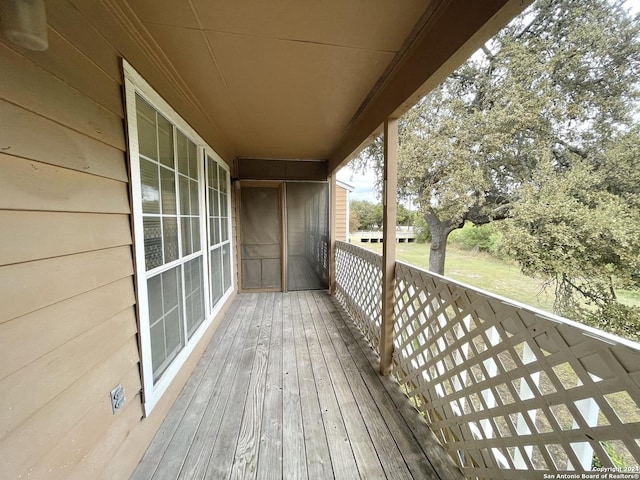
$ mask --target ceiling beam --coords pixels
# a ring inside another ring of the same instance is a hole
[[[329,158],[329,173],[333,173],[343,166],[379,132],[384,121],[389,118],[398,118],[414,105],[423,96],[433,89],[460,65],[480,46],[494,35],[529,4],[532,0],[445,0],[427,16],[422,18],[423,26],[392,68],[376,85],[356,114],[347,130]]]

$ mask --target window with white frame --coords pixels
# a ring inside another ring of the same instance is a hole
[[[140,336],[145,394],[145,411],[149,412],[166,389],[232,290],[230,219],[230,176],[225,164],[197,134],[139,75],[130,65],[124,62],[131,173],[131,183],[140,322]]]

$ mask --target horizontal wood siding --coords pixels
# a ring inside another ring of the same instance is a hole
[[[347,190],[337,185],[336,192],[336,240],[348,241],[347,234],[348,218],[347,213]]]
[[[124,152],[120,149],[103,143],[95,139],[69,129],[53,120],[48,119],[5,101],[0,101],[0,123],[2,127],[2,137],[11,143],[2,146],[2,152],[27,159],[36,159],[47,164],[56,165],[69,169],[126,182],[128,177]],[[33,142],[33,131],[47,137],[47,143]]]
[[[0,261],[0,353],[0,470],[2,478],[68,478],[82,458],[100,451],[110,428],[125,420],[130,430],[141,422],[140,382],[132,256],[124,124],[120,80],[107,75],[59,32],[50,28],[48,52],[25,52],[0,41],[0,67],[3,79],[0,83]],[[108,392],[118,383],[125,385],[128,399],[124,411],[115,417],[111,411]],[[110,53],[117,62],[116,51]]]
[[[129,214],[105,214],[2,210],[0,214],[0,223],[3,227],[3,234],[0,238],[0,266],[29,261],[49,258],[83,252],[88,252],[131,244],[131,232]],[[41,241],[46,238],[46,242]]]
[[[35,53],[12,46],[0,36],[0,334],[0,477],[65,479],[128,478],[173,403],[216,328],[217,320],[148,419],[143,417],[135,295],[126,143],[120,62],[122,54],[162,89],[162,93],[195,128],[207,124],[186,93],[164,79],[148,58],[148,46],[139,45],[112,15],[105,15],[101,2],[76,2],[72,0],[47,0],[49,50]],[[125,386],[125,408],[114,416],[108,392],[118,384]],[[210,125],[200,132],[213,146]]]

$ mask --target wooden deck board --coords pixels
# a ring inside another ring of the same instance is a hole
[[[308,477],[307,463],[305,447],[300,388],[298,373],[294,332],[294,324],[292,313],[292,298],[290,294],[283,298],[283,340],[282,344],[283,378],[283,478],[298,478],[303,479]]]
[[[231,472],[231,478],[238,480],[256,478],[259,446],[261,432],[263,407],[265,403],[266,377],[270,345],[271,332],[274,313],[274,293],[269,293],[263,312],[263,319],[257,345],[255,351],[241,423],[236,450]],[[239,406],[243,402],[238,402]]]
[[[260,439],[257,478],[282,478],[282,471],[283,453],[282,449],[283,439],[283,366],[282,351],[283,333],[282,296],[277,294],[273,308],[273,314],[266,375],[266,389],[264,395],[264,404],[261,421],[262,422]]]
[[[315,334],[322,349],[328,372],[339,410],[340,417],[344,420],[344,424],[359,474],[362,478],[371,479],[386,478],[371,438],[366,427],[366,420],[362,417],[360,404],[370,402],[370,398],[360,397],[356,398],[349,381],[345,374],[341,362],[352,362],[351,358],[340,358],[326,332],[322,318],[321,309],[324,303],[322,299],[310,292],[306,292],[305,297],[310,306]]]
[[[334,479],[327,439],[324,428],[317,390],[318,386],[312,368],[311,361],[303,325],[301,321],[303,314],[299,300],[298,294],[291,293],[287,295],[291,299],[292,305],[291,317],[293,322],[294,340],[299,386],[299,392],[302,415],[305,453],[306,455],[308,476],[312,479]]]
[[[302,320],[318,396],[319,403],[333,469],[334,478],[348,480],[360,477],[358,471],[342,414],[334,390],[334,386],[330,377],[321,346],[313,325],[312,310],[315,306],[309,299],[305,291],[297,294],[301,306]]]
[[[190,429],[193,436],[197,432],[193,427],[194,420],[192,416],[198,414],[202,415],[202,404],[207,398],[204,392],[212,390],[211,384],[215,383],[216,377],[212,375],[206,375],[211,363],[217,364],[228,352],[230,345],[225,348],[221,341],[230,334],[235,335],[241,323],[232,321],[241,303],[234,301],[223,322],[219,327],[219,334],[213,337],[203,356],[173,406],[137,469],[141,476],[152,478],[158,467],[170,474],[176,471],[176,467],[172,468],[163,463],[167,451],[173,452],[175,448],[171,444],[176,442],[176,434],[179,429]],[[166,457],[173,463],[179,460],[181,464],[184,460],[173,454]]]
[[[378,408],[373,397],[364,382],[349,382],[371,440],[371,445],[377,453],[382,467],[387,477],[395,479],[409,479],[413,478],[393,435],[385,419]],[[325,330],[326,342],[332,346],[343,370],[345,378],[355,378],[359,376],[377,376],[377,373],[370,370],[361,372],[349,349],[347,342],[342,338],[327,306],[327,302],[318,302],[321,313],[322,326]],[[359,356],[363,355],[360,350],[354,348],[353,353]],[[353,340],[352,336],[346,340]],[[365,364],[360,366],[366,368]]]
[[[258,300],[252,316],[241,320],[245,321],[249,320],[250,324],[236,369],[235,379],[230,382],[224,382],[221,387],[229,392],[223,410],[219,409],[212,423],[219,424],[216,438],[210,437],[206,443],[213,442],[213,446],[210,456],[202,456],[199,462],[201,466],[208,464],[203,477],[197,474],[192,478],[229,478],[233,467],[236,448],[238,444],[246,398],[250,387],[253,366],[256,355],[258,342],[261,336],[261,330],[271,326],[263,324],[263,318],[265,305],[268,294],[256,296]]]
[[[381,377],[378,373],[378,358],[353,322],[348,319],[348,314],[335,303],[328,303],[327,306],[336,327],[350,351],[365,384],[374,400],[379,411],[397,444],[402,456],[414,478],[435,479],[464,479],[463,475],[428,428],[422,418],[409,402],[397,383],[391,379]]]
[[[218,432],[221,426],[221,420],[232,389],[227,387],[234,383],[243,349],[244,342],[248,335],[251,324],[247,319],[254,313],[256,308],[254,295],[245,295],[238,300],[241,304],[233,321],[239,324],[239,329],[235,335],[224,335],[223,344],[229,344],[228,354],[219,364],[212,364],[208,374],[216,379],[216,387],[210,392],[201,392],[207,402],[202,415],[202,420],[199,425],[191,427],[196,429],[196,434],[187,454],[182,468],[174,478],[190,479],[195,478],[202,478],[208,466]]]
[[[241,294],[216,333],[201,362],[133,475],[132,480],[228,478],[370,479],[377,478],[454,479],[462,477],[394,381],[378,376],[375,356],[342,310],[325,291],[284,293]]]
[[[328,285],[318,275],[309,261],[303,256],[289,256],[288,258],[287,287],[289,291],[295,291],[318,290],[327,289]]]

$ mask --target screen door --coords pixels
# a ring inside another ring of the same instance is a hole
[[[282,290],[282,229],[281,206],[281,189],[277,186],[242,186],[241,191],[241,234],[242,288],[248,290]]]
[[[287,248],[287,290],[311,290],[328,288],[329,279],[328,262],[329,233],[328,228],[329,202],[328,183],[287,182],[286,188]]]

